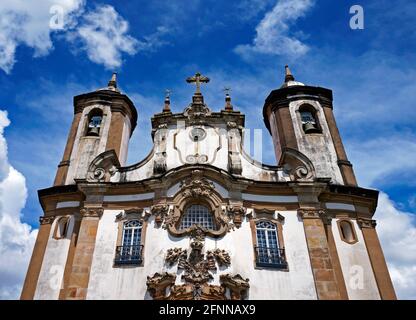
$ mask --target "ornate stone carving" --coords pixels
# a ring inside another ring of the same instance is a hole
[[[217,249],[203,253],[205,235],[198,229],[193,232],[190,251],[180,248],[172,248],[168,250],[164,261],[171,267],[176,263],[178,264],[178,269],[182,269],[183,273],[181,279],[186,283],[182,285],[174,285],[176,278],[173,274],[163,273],[161,274],[157,273],[152,277],[148,277],[147,286],[151,294],[154,299],[191,299],[198,300],[202,299],[221,300],[225,299],[225,287],[230,289],[232,299],[238,299],[238,297],[243,297],[248,287],[248,280],[244,280],[240,275],[233,276],[226,274],[221,281],[222,286],[209,284],[207,283],[213,279],[212,271],[217,271],[217,266],[229,267],[231,263],[230,255],[225,250]],[[170,286],[170,295],[166,297],[166,289]]]
[[[199,176],[193,176],[183,181],[180,186],[183,197],[194,197],[209,196],[210,194],[215,188],[213,183],[207,179]]]
[[[160,226],[160,225],[168,214],[169,210],[169,206],[165,204],[159,204],[157,205],[153,205],[151,208],[151,214],[155,216],[155,221],[158,226]]]
[[[228,213],[228,214],[233,221],[234,225],[238,228],[240,228],[241,225],[244,217],[246,213],[246,209],[242,206],[229,205],[226,209]]]
[[[168,249],[165,259],[165,262],[169,264],[169,265],[173,265],[175,263],[181,258],[187,257],[187,250],[180,248],[170,248],[172,249]]]
[[[104,211],[104,209],[102,208],[85,208],[85,207],[80,209],[80,213],[83,218],[88,217],[96,217],[100,218],[102,215]]]
[[[147,278],[147,282],[146,282],[148,290],[150,294],[153,299],[158,300],[165,299],[166,297],[166,289],[171,286],[175,283],[176,276],[175,275],[170,273],[165,272],[163,273],[155,273],[152,277],[148,276]]]
[[[225,274],[220,276],[220,281],[222,285],[230,290],[231,301],[232,300],[241,300],[245,298],[247,294],[247,290],[249,289],[249,279],[245,279],[239,274],[233,276],[229,274]]]
[[[358,224],[360,228],[375,228],[377,224],[376,221],[376,220],[360,218],[357,218],[357,224]]]
[[[292,181],[313,181],[315,178],[315,169],[312,163],[309,158],[302,153],[294,149],[289,148],[285,147],[283,151],[281,158],[279,162],[279,166],[283,167],[284,172],[289,175]]]
[[[93,160],[89,166],[87,176],[87,182],[108,182],[113,175],[117,172],[120,165],[118,158],[114,150],[109,150],[104,152],[99,155]]]
[[[40,218],[39,216],[39,221],[41,225],[50,224],[52,224],[55,219],[55,216],[41,216]]]
[[[215,249],[215,250],[207,252],[207,256],[209,256],[216,259],[217,262],[220,267],[223,266],[230,266],[231,262],[231,259],[229,253],[224,250],[219,249]]]

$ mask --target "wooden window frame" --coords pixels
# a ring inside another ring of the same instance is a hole
[[[358,242],[358,238],[353,221],[351,219],[347,219],[343,218],[337,220],[337,225],[339,233],[340,239],[344,242],[352,245]],[[348,223],[351,229],[352,234],[354,239],[351,241],[345,238],[344,234],[342,231],[341,223]]]
[[[254,257],[253,261],[255,269],[265,269],[270,270],[289,271],[288,263],[286,268],[278,268],[258,266],[256,259],[256,248],[258,244],[257,241],[257,228],[256,224],[260,221],[267,221],[273,223],[276,227],[277,234],[277,238],[279,249],[283,249],[284,254],[283,257],[287,263],[285,247],[283,235],[283,226],[285,218],[281,214],[277,213],[277,220],[275,217],[274,219],[275,211],[264,209],[262,210],[254,209],[255,216],[250,217],[249,220],[251,231],[253,247],[253,251]]]

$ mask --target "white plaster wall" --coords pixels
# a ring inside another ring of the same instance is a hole
[[[190,136],[190,132],[195,127],[191,126],[185,128],[179,122],[178,127],[174,126],[170,126],[167,130],[167,143],[166,147],[167,159],[167,170],[181,166],[187,163],[186,158],[189,155],[193,155],[197,153],[208,157],[207,163],[222,169],[227,170],[228,160],[228,146],[227,135],[223,134],[225,129],[225,125],[219,125],[215,128],[208,126],[202,126],[206,133],[206,137],[202,141],[198,142],[198,148]],[[174,137],[176,133],[176,149],[175,151]]]
[[[118,230],[118,226],[115,221],[116,215],[120,213],[120,210],[105,210],[98,227],[96,242],[90,276],[87,299],[134,299],[136,300],[149,299],[147,292],[146,280],[148,275],[153,275],[154,273],[164,271],[164,257],[168,248],[176,246],[181,246],[186,247],[188,243],[187,239],[177,240],[171,240],[166,230],[159,228],[155,228],[153,220],[151,219],[147,228],[144,252],[144,267],[113,267]]]
[[[128,117],[125,117],[124,120],[122,136],[121,147],[119,159],[121,166],[125,166],[127,160],[128,152],[129,141],[130,137],[131,127],[131,123]]]
[[[284,235],[290,272],[275,270],[259,270],[254,268],[254,255],[251,231],[248,222],[244,222],[241,228],[230,232],[221,239],[206,238],[204,251],[216,248],[225,249],[231,253],[232,261],[231,267],[213,273],[214,277],[213,284],[219,284],[219,275],[225,273],[239,273],[244,277],[250,279],[249,299],[317,299],[302,222],[298,220],[296,211],[280,212],[285,218],[284,229]],[[150,299],[146,291],[146,278],[157,272],[177,272],[177,265],[170,267],[163,264],[167,249],[175,247],[189,248],[190,241],[189,237],[181,238],[171,237],[166,230],[154,226],[153,218],[150,218],[146,233],[144,253],[144,267],[113,267],[118,228],[115,219],[120,210],[105,210],[99,224],[90,277],[87,299]],[[182,283],[180,276],[182,271],[177,273],[177,283]]]
[[[289,108],[294,127],[295,135],[297,140],[299,151],[306,155],[313,163],[318,177],[327,177],[332,178],[332,182],[339,184],[344,184],[340,170],[338,165],[336,152],[326,119],[324,115],[322,107],[319,102],[310,100],[298,100],[290,103]],[[317,114],[322,130],[322,134],[306,134],[303,132],[302,125],[297,110],[302,104],[308,104],[314,106],[318,112]]]
[[[343,274],[347,289],[348,296],[350,300],[375,300],[380,299],[378,289],[369,258],[362,233],[355,220],[352,220],[358,238],[358,242],[354,244],[349,244],[341,240],[337,223],[338,219],[333,219],[332,224],[332,229]]]
[[[53,238],[55,228],[58,218],[53,222],[45,252],[34,297],[35,300],[57,300],[59,297],[59,293],[62,286],[63,277],[70,244],[70,239],[72,234],[74,223],[73,217],[71,219],[66,238],[57,240]]]

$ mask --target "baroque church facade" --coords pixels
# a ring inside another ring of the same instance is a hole
[[[277,165],[266,165],[252,159],[243,149],[244,115],[233,107],[230,95],[226,93],[225,106],[218,112],[212,110],[204,101],[200,86],[210,80],[198,73],[186,81],[197,85],[189,105],[181,113],[172,113],[168,94],[163,109],[151,118],[153,147],[148,157],[133,165],[126,166],[129,141],[137,122],[137,111],[132,101],[118,89],[115,73],[106,88],[74,97],[74,116],[64,153],[52,187],[37,191],[44,214],[40,218],[40,228],[20,299],[164,299],[168,300],[319,299],[396,299],[395,293],[376,231],[374,216],[379,192],[358,186],[335,122],[331,90],[298,83],[286,66],[285,82],[266,98],[263,110],[264,124],[272,136]]]

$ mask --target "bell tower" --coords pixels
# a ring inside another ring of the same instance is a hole
[[[63,185],[74,184],[76,179],[85,179],[89,165],[94,158],[105,151],[114,150],[118,157],[120,163],[123,167],[127,159],[128,143],[131,135],[137,123],[137,111],[132,101],[117,88],[117,80],[116,73],[113,73],[111,80],[108,83],[107,87],[91,92],[79,95],[74,97],[74,116],[64,153],[62,160],[59,165],[55,179],[54,186]]]
[[[333,100],[332,91],[326,88],[309,86],[295,80],[288,66],[285,66],[285,81],[280,88],[271,92],[267,98],[263,110],[264,122],[272,136],[277,160],[279,162],[284,150],[288,148],[297,150],[306,155],[314,165],[317,177],[331,178],[331,183],[355,186],[357,185],[352,165],[348,160],[335,120],[333,112]]]

